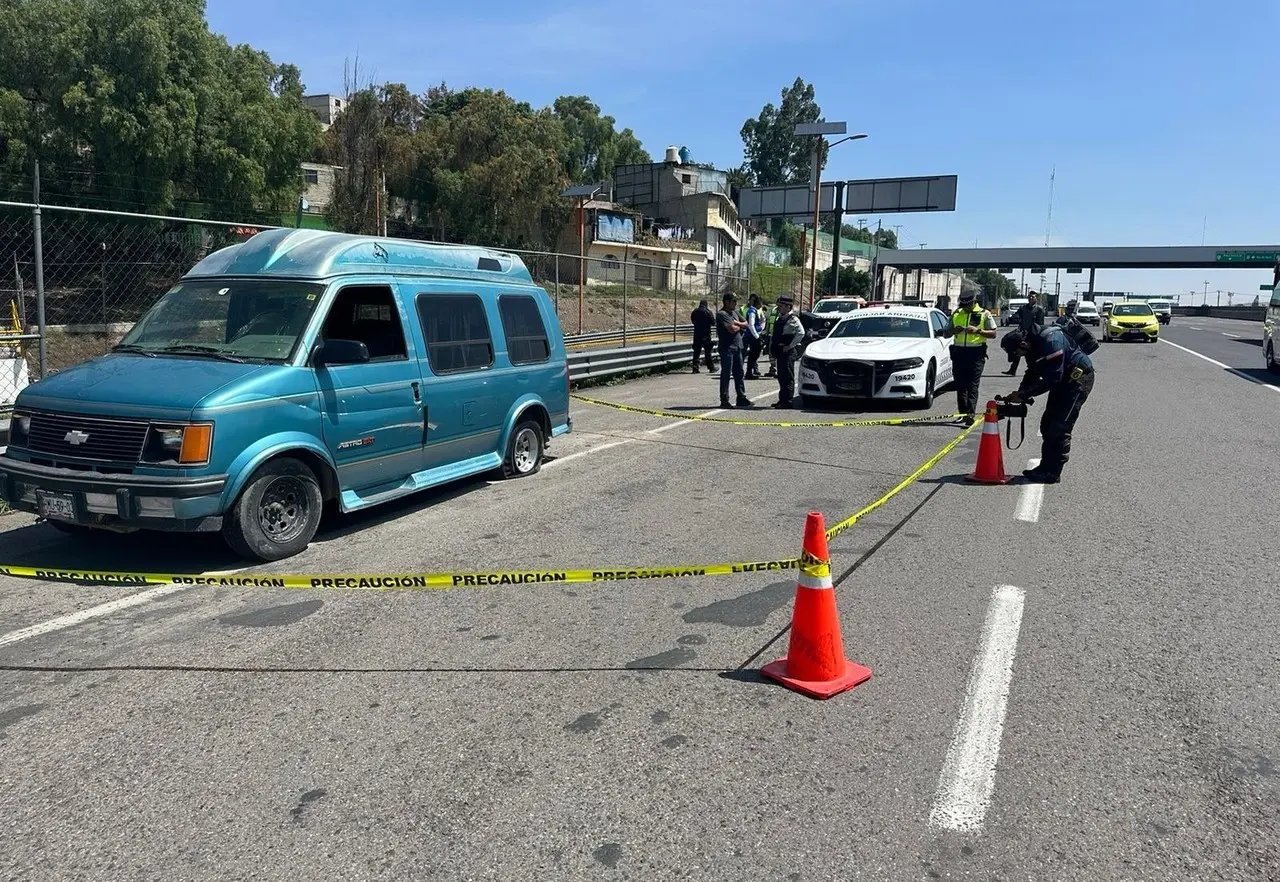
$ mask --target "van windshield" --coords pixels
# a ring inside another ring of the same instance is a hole
[[[290,358],[318,303],[323,290],[322,284],[286,281],[218,279],[180,282],[162,296],[124,338],[118,349],[148,353],[254,361],[282,362]]]

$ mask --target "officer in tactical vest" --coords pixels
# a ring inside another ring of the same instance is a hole
[[[944,332],[945,336],[951,337],[953,341],[950,347],[954,371],[954,379],[958,402],[958,409],[965,419],[972,422],[979,408],[980,383],[987,358],[987,340],[996,338],[996,324],[991,314],[977,303],[974,291],[963,291],[959,296],[959,308],[951,315],[951,324]]]

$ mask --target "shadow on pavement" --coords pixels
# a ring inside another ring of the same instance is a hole
[[[1276,387],[1280,387],[1280,374],[1272,373],[1264,368],[1233,368],[1229,371],[1251,378],[1265,385]]]
[[[1240,344],[1250,345],[1258,348],[1262,348],[1263,342],[1261,339],[1253,339],[1240,337],[1238,338],[1233,338],[1233,342]]]
[[[263,566],[237,557],[216,533],[167,534],[152,532],[121,534],[105,532],[71,537],[46,523],[36,522],[34,515],[18,513],[0,520],[0,529],[16,521],[17,525],[0,533],[0,564],[54,569],[185,574]],[[326,510],[313,545],[339,540],[353,533],[413,514],[432,505],[453,500],[488,486],[488,479],[477,477],[455,484],[417,494],[361,512],[344,515],[333,509]]]

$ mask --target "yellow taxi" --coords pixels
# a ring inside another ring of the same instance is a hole
[[[1151,306],[1144,302],[1114,303],[1110,312],[1103,321],[1102,340],[1108,342],[1119,340],[1138,340],[1155,343],[1159,335],[1159,325],[1158,318]]]

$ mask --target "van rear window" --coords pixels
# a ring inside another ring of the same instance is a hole
[[[532,364],[548,361],[550,357],[550,345],[542,318],[535,299],[527,295],[502,295],[499,299],[499,310],[507,343],[508,352],[512,364]]]
[[[493,365],[494,359],[492,340],[487,315],[480,297],[472,294],[434,294],[422,293],[417,296],[417,306],[426,342],[430,367],[436,375],[484,369]]]

